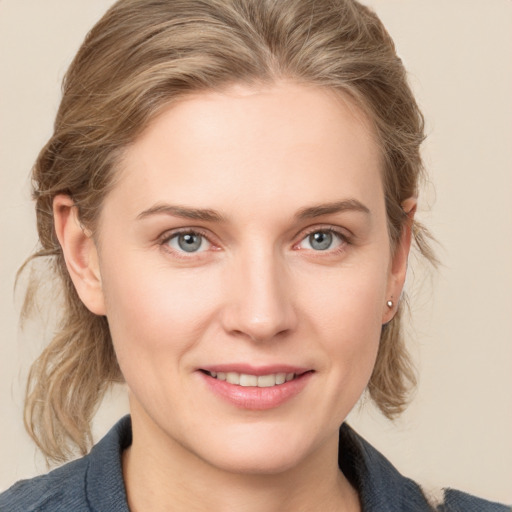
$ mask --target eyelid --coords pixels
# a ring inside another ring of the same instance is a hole
[[[166,242],[175,236],[181,234],[197,234],[203,236],[208,239],[210,238],[203,228],[193,227],[186,226],[188,227],[184,227],[174,228],[167,230],[157,237],[157,241],[164,243]]]

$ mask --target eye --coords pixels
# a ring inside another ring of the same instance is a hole
[[[170,237],[165,243],[175,251],[180,252],[193,253],[202,252],[209,249],[211,244],[202,234],[190,231],[192,232],[185,232],[177,233]]]
[[[310,233],[298,244],[298,248],[319,251],[333,250],[341,246],[345,241],[342,235],[332,230],[324,229],[322,230],[317,230]]]

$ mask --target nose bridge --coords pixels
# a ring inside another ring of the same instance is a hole
[[[225,328],[232,333],[246,336],[256,341],[264,341],[294,329],[296,322],[296,317],[291,299],[289,278],[282,258],[270,247],[261,246],[241,252],[233,269],[230,277],[231,289],[230,298],[225,315]]]

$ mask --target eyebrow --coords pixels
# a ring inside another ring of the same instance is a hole
[[[194,220],[198,220],[210,222],[223,222],[227,219],[217,211],[212,209],[207,209],[193,208],[179,205],[157,204],[140,213],[137,217],[138,220],[146,218],[153,215],[162,214]],[[361,212],[368,215],[370,214],[370,209],[354,198],[346,200],[310,206],[301,209],[296,213],[294,217],[299,220],[306,220],[326,215],[339,213],[347,211],[352,211]]]
[[[363,213],[368,215],[371,213],[369,208],[359,201],[355,199],[348,199],[348,200],[316,205],[304,208],[298,211],[296,218],[300,220],[310,219],[326,215],[340,213],[346,211],[354,211]]]
[[[143,219],[149,216],[160,214],[170,215],[187,219],[214,222],[220,222],[225,220],[223,216],[217,211],[210,209],[206,209],[192,208],[184,206],[164,204],[158,204],[146,210],[145,210],[138,215],[136,219]]]

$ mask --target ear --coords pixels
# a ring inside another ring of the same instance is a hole
[[[402,208],[407,218],[403,225],[402,232],[394,251],[389,274],[386,299],[383,307],[382,324],[388,323],[395,315],[405,281],[406,277],[408,258],[410,250],[412,234],[412,227],[417,205],[417,200],[414,196],[402,202]],[[388,306],[388,301],[391,301],[392,305]]]
[[[53,201],[53,210],[55,231],[63,252],[66,265],[77,292],[84,305],[92,312],[98,315],[105,315],[105,304],[99,267],[98,252],[93,238],[81,224],[78,217],[78,210],[71,198],[66,195],[57,195]]]

